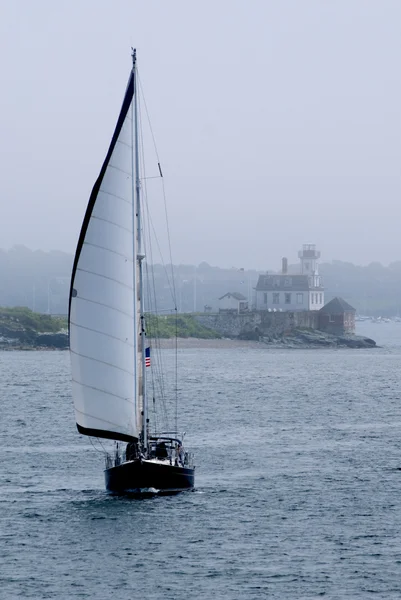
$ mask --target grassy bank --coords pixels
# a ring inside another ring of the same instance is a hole
[[[30,331],[37,333],[56,333],[67,328],[67,319],[60,317],[53,317],[50,315],[33,312],[33,311],[26,307],[0,307],[0,327],[6,328],[9,332]]]
[[[28,308],[24,307],[0,307],[0,334],[11,336],[20,333],[28,334],[56,333],[67,329],[67,319],[34,312]],[[221,337],[218,333],[205,327],[196,321],[193,315],[177,315],[147,315],[146,320],[147,332],[149,337],[160,338],[174,338],[176,335],[181,338],[216,339]]]
[[[205,327],[196,321],[193,315],[183,314],[176,315],[150,315],[146,316],[147,330],[148,337],[159,338],[174,338],[177,334],[177,337],[182,338],[215,339],[221,338],[221,335],[214,331]]]

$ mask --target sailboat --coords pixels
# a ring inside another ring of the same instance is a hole
[[[72,379],[72,391],[78,432],[83,435],[114,440],[114,451],[106,453],[105,486],[108,491],[120,493],[174,493],[193,488],[195,471],[192,454],[184,450],[182,437],[176,432],[150,432],[147,379],[151,364],[150,360],[151,346],[147,336],[144,297],[144,273],[143,212],[141,202],[141,182],[139,148],[138,81],[136,53],[133,49],[130,76],[113,136],[105,159],[91,193],[79,237],[72,272],[69,302],[69,330]]]

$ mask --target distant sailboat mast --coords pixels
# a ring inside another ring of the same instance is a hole
[[[134,302],[137,304],[139,299],[139,305],[134,312],[136,319],[135,328],[137,341],[136,348],[136,363],[140,376],[137,378],[138,382],[136,393],[139,398],[142,396],[142,438],[143,446],[146,452],[148,441],[148,436],[147,425],[148,421],[147,414],[146,381],[146,364],[145,360],[146,348],[146,336],[144,310],[143,275],[143,261],[145,257],[142,241],[141,200],[141,189],[139,159],[139,135],[138,112],[138,94],[139,90],[136,61],[136,51],[134,48],[132,52],[134,84],[133,125],[134,142],[132,146],[133,158],[133,175],[135,172],[135,182],[133,181],[134,192],[133,219],[136,220],[136,233],[134,243],[134,282],[138,284],[134,286],[134,290],[138,289],[138,293],[133,295],[135,296]],[[137,406],[140,406],[140,402],[137,402]]]

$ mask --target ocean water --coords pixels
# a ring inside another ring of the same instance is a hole
[[[373,337],[384,347],[374,350],[278,350],[242,348],[193,348],[180,351],[180,422],[187,432],[187,444],[196,454],[196,490],[173,497],[157,497],[139,500],[110,496],[104,490],[102,453],[76,432],[69,383],[69,358],[67,352],[0,352],[0,453],[1,475],[0,498],[0,598],[115,599],[144,598],[148,600],[221,599],[365,599],[370,597],[400,599],[401,589],[401,324],[361,325],[360,332]],[[164,350],[167,365],[173,353]]]

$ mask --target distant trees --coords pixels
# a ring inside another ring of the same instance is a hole
[[[356,308],[358,313],[375,316],[392,316],[401,313],[401,262],[393,263],[387,267],[375,262],[365,266],[358,266],[346,262],[334,261],[330,263],[323,263],[320,268],[326,292],[326,302],[335,296],[341,296]]]
[[[43,313],[49,312],[55,314],[66,314],[67,308],[69,285],[73,258],[71,254],[55,251],[50,252],[32,251],[23,246],[16,246],[8,251],[0,250],[0,306],[24,306]]]
[[[148,266],[145,276],[145,289],[152,289],[152,299],[147,306],[150,311],[170,311],[177,305],[179,313],[188,313],[194,311],[214,310],[218,310],[218,298],[228,292],[240,292],[252,302],[252,298],[259,274],[256,270],[247,271],[239,268],[222,269],[203,262],[197,266],[187,265],[164,266],[159,264]],[[59,314],[67,314],[69,286],[73,259],[72,255],[57,251],[47,252],[30,250],[23,246],[17,246],[8,251],[0,250],[0,306],[25,306],[42,313]],[[328,301],[335,296],[341,296],[356,308],[359,313],[376,316],[389,316],[401,314],[401,261],[393,262],[387,268],[376,261],[366,266],[358,266],[348,262],[334,261],[330,263],[321,263],[320,268]],[[175,294],[170,290],[173,279]]]

